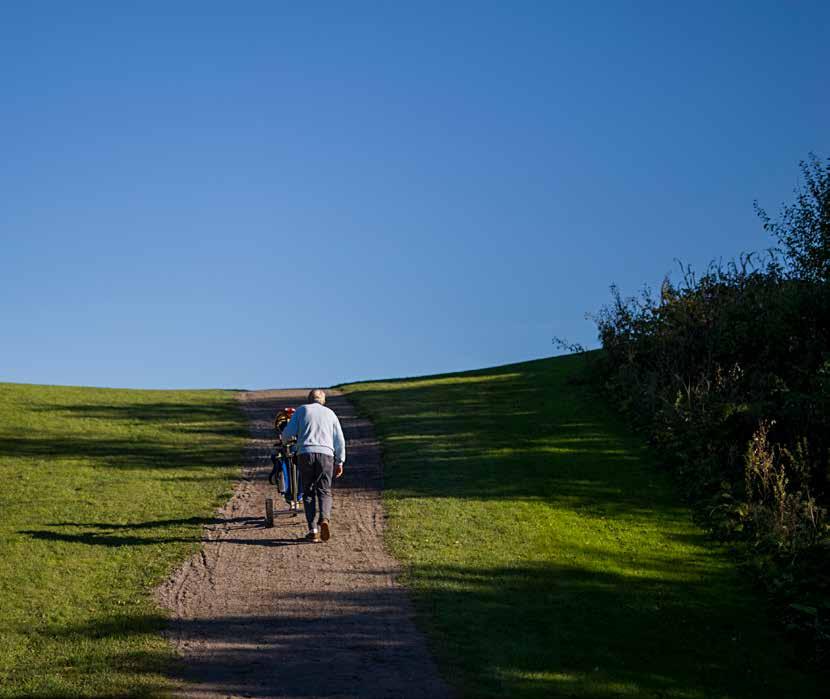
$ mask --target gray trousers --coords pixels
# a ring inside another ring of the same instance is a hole
[[[331,494],[334,464],[334,457],[328,454],[312,453],[302,453],[297,456],[297,461],[302,481],[304,506],[304,510],[310,531],[317,525],[316,517],[319,510],[320,521],[330,519],[332,506],[332,498]]]

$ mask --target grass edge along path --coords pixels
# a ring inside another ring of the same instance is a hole
[[[403,581],[413,593],[418,621],[427,634],[443,674],[463,696],[551,697],[818,697],[815,678],[798,671],[789,644],[770,628],[762,599],[748,587],[725,552],[694,525],[671,481],[636,437],[577,380],[585,357],[568,356],[464,373],[340,385],[362,414],[372,418],[384,451],[384,501],[388,517],[387,545],[407,570]]]
[[[248,426],[231,391],[149,391],[0,384],[0,697],[143,696],[165,694],[177,682],[176,660],[161,634],[166,618],[152,600],[151,591],[183,560],[198,548],[203,525],[211,520],[215,508],[227,499],[238,475]]]

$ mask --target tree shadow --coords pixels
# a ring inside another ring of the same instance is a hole
[[[376,390],[371,382],[347,394],[363,415],[370,417],[383,441],[386,486],[396,498],[467,498],[479,500],[540,500],[574,507],[602,505],[611,517],[639,516],[658,508],[682,518],[686,516],[669,478],[637,435],[631,435],[588,384],[570,380],[588,367],[586,357],[579,357],[557,358],[556,362],[533,362],[452,376],[383,382]]]
[[[139,425],[147,423],[162,425],[167,429],[184,432],[210,432],[222,435],[245,436],[245,429],[236,422],[225,403],[184,403],[172,401],[146,401],[107,403],[64,403],[53,405],[33,406],[32,411],[52,415],[87,420],[123,421]]]
[[[155,440],[139,441],[132,437],[117,438],[113,437],[99,438],[76,435],[56,436],[52,434],[34,436],[0,437],[0,457],[30,458],[48,461],[71,459],[89,459],[92,466],[121,469],[173,469],[177,470],[214,465],[224,467],[239,460],[239,446],[231,442],[190,442]]]
[[[187,463],[195,461],[208,454],[214,453],[215,445],[196,446],[195,444],[142,442],[130,437],[119,438],[109,437],[105,439],[78,435],[69,435],[60,437],[50,434],[39,436],[15,437],[0,437],[0,456],[21,457],[30,457],[42,459],[87,458],[104,460],[106,466],[138,466],[148,464],[154,467],[168,461],[173,457],[182,459]],[[239,454],[236,450],[227,449],[229,453]]]
[[[609,572],[544,563],[485,568],[456,565],[418,567],[409,573],[417,596],[420,584],[429,582],[428,611],[420,615],[443,662],[445,675],[463,695],[489,697],[591,696],[599,699],[624,696],[663,697],[819,697],[818,686],[791,669],[791,649],[768,635],[741,636],[739,619],[749,601],[737,599],[722,612],[723,585],[713,576],[692,581],[666,578],[658,560],[637,578]],[[381,586],[347,592],[308,590],[269,598],[273,615],[167,620],[161,616],[136,614],[47,629],[47,633],[80,643],[89,638],[116,638],[161,632],[188,649],[187,664],[169,663],[163,655],[114,654],[106,663],[136,674],[162,671],[172,681],[185,682],[190,692],[272,697],[277,687],[284,696],[439,697],[443,690],[432,683],[421,636],[407,630],[410,605],[403,589]],[[516,605],[516,599],[530,600],[530,604]],[[463,628],[452,627],[462,618]]]
[[[114,547],[135,546],[151,546],[174,543],[184,543],[220,541],[225,544],[271,547],[310,543],[300,538],[293,539],[279,538],[258,539],[226,537],[219,539],[211,539],[195,534],[191,537],[172,536],[144,537],[124,535],[115,535],[92,532],[73,534],[43,530],[20,530],[16,533],[27,536],[35,540],[59,542],[96,546]],[[257,528],[265,528],[263,523]]]
[[[261,522],[263,518],[257,517],[235,517],[229,518],[215,517],[201,517],[196,516],[187,518],[165,519],[133,523],[84,522],[72,522],[68,521],[49,523],[45,526],[54,527],[65,527],[63,526],[112,530],[127,529],[131,530],[138,529],[166,528],[175,525],[190,525],[195,524],[204,525],[249,524]]]
[[[479,686],[483,696],[568,696],[617,697],[621,695],[697,697],[722,696],[745,697],[818,697],[815,680],[798,672],[792,647],[760,628],[745,636],[745,618],[753,613],[752,600],[741,596],[719,573],[706,573],[693,562],[668,566],[665,560],[657,557],[645,562],[637,577],[603,570],[553,565],[546,563],[484,569],[457,566],[423,567],[411,571],[414,590],[429,590],[418,602],[425,623],[444,660],[444,667],[461,673],[457,686]],[[449,619],[459,617],[458,608],[466,622],[463,637],[447,624]]]
[[[300,538],[239,538],[228,534],[237,531],[266,530],[264,517],[247,516],[243,517],[194,517],[131,523],[85,522],[57,522],[45,525],[51,527],[93,530],[74,533],[49,529],[24,529],[16,532],[35,540],[59,542],[92,546],[114,547],[135,546],[152,546],[164,544],[220,541],[228,544],[273,547],[309,543]],[[202,525],[202,529],[193,531],[191,536],[181,536],[181,528],[194,525]],[[153,529],[169,531],[154,536],[135,533]],[[221,536],[210,536],[215,531],[221,532]]]
[[[27,406],[26,411],[44,416],[35,429],[19,429],[14,433],[0,434],[0,457],[29,458],[55,462],[68,459],[86,459],[96,467],[131,469],[153,468],[172,469],[186,469],[194,466],[225,465],[239,461],[239,438],[247,437],[247,425],[234,401],[181,403],[181,399],[149,401],[137,397],[131,400],[119,393],[112,396],[112,402],[91,403],[68,403],[55,400]],[[109,393],[101,393],[102,400],[108,398]]]
[[[362,384],[347,393],[363,415],[370,416],[383,440],[386,490],[392,503],[440,501],[445,498],[466,501],[541,502],[563,513],[590,518],[605,539],[603,548],[565,548],[558,539],[557,563],[484,568],[457,566],[413,566],[407,578],[416,600],[419,617],[433,643],[447,676],[464,675],[456,684],[487,696],[623,696],[814,696],[814,681],[793,667],[794,652],[786,640],[770,631],[763,600],[744,585],[730,562],[706,543],[705,535],[683,537],[692,518],[668,472],[585,381],[573,379],[586,369],[585,357],[559,358],[554,361],[533,362],[456,375]],[[633,531],[649,530],[659,550],[627,549],[613,531],[623,523]],[[686,546],[680,555],[675,544]]]

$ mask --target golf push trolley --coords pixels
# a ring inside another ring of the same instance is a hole
[[[295,412],[295,408],[285,408],[277,413],[274,423],[274,428],[277,434],[277,440],[272,447],[270,458],[273,466],[268,478],[269,482],[277,487],[278,491],[288,505],[289,511],[294,517],[298,514],[303,495],[301,478],[297,464],[296,453],[296,438],[283,441],[281,433]],[[269,497],[266,501],[266,522],[268,526],[273,526],[273,500]]]

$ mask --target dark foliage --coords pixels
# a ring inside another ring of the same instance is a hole
[[[789,627],[809,636],[820,660],[830,641],[830,530],[826,516],[830,499],[830,164],[812,156],[800,165],[805,183],[775,223],[756,205],[765,229],[774,235],[781,248],[762,257],[748,255],[728,265],[711,265],[701,277],[684,267],[680,284],[666,280],[657,296],[646,290],[639,297],[626,299],[612,286],[613,301],[596,318],[604,351],[603,378],[616,401],[648,435],[665,460],[679,475],[685,490],[698,504],[702,518],[713,533],[731,542],[771,592]]]
[[[791,205],[784,205],[778,222],[772,221],[765,211],[756,204],[756,211],[763,222],[765,229],[776,237],[783,248],[795,277],[811,281],[830,281],[830,167],[825,166],[815,155],[810,154],[808,160],[799,163],[803,179],[803,186],[796,191],[796,202]]]

